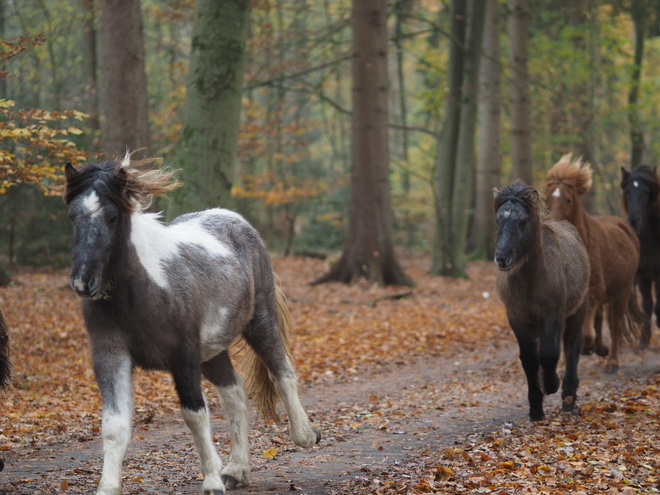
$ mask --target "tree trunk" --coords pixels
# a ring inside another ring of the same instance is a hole
[[[499,54],[500,54],[498,22],[499,14],[499,0],[487,0],[480,72],[479,149],[476,176],[476,190],[475,213],[472,238],[476,257],[490,259],[494,255],[496,223],[492,208],[493,198],[493,188],[499,186],[501,162],[500,155],[500,108],[501,94]]]
[[[434,240],[430,273],[437,274],[447,274],[451,272],[450,249],[451,198],[454,179],[454,170],[460,121],[464,56],[463,50],[466,38],[467,16],[467,2],[463,0],[451,0],[451,27],[446,96],[444,102],[444,119],[443,126],[439,139],[436,161],[432,175],[435,211],[435,225]]]
[[[513,179],[522,179],[528,184],[533,185],[529,101],[529,82],[527,65],[528,61],[528,32],[529,12],[527,0],[509,0],[509,33],[511,78],[510,91],[510,106],[512,137],[512,149]]]
[[[85,110],[89,117],[87,123],[91,133],[91,137],[87,146],[87,151],[91,153],[97,149],[95,142],[100,129],[98,110],[98,93],[96,43],[96,31],[95,20],[96,16],[94,0],[81,0],[81,7],[83,11],[84,18],[83,31],[83,69]]]
[[[637,107],[640,82],[643,59],[645,31],[647,13],[644,0],[632,0],[631,11],[634,27],[634,40],[635,44],[634,55],[634,63],[631,76],[630,90],[628,97],[628,114],[630,127],[631,145],[631,167],[634,168],[641,163],[644,150],[643,128]]]
[[[463,90],[459,131],[452,196],[450,231],[451,244],[450,253],[450,260],[451,268],[449,275],[456,277],[466,277],[466,259],[465,255],[468,224],[471,204],[472,183],[475,167],[475,136],[477,117],[479,86],[479,74],[486,5],[486,0],[473,0],[469,20],[469,35],[464,67]]]
[[[353,0],[353,55],[352,59],[353,91],[351,170],[351,184],[348,238],[341,258],[328,273],[313,283],[320,283],[333,280],[350,283],[365,276],[369,283],[384,285],[411,285],[412,281],[406,276],[395,255],[393,241],[392,215],[388,172],[388,140],[387,5],[386,0]]]
[[[198,0],[195,4],[191,56],[183,118],[183,130],[177,146],[175,164],[182,169],[184,186],[172,194],[173,201],[169,216],[216,206],[228,206],[234,177],[235,159],[238,143],[246,44],[250,15],[250,0]]]
[[[139,0],[102,0],[102,10],[100,36],[100,48],[103,76],[103,110],[104,114],[103,137],[104,152],[113,157],[123,157],[127,147],[136,153],[132,156],[139,158],[148,156],[152,151],[148,115],[148,104],[143,35],[143,26]]]

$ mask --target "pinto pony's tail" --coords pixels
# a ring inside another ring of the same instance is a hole
[[[644,321],[645,323],[645,316],[639,303],[636,287],[634,284],[631,288],[625,313],[622,318],[623,324],[623,334],[620,336],[632,346],[636,348],[639,343],[642,336]],[[612,314],[611,304],[608,308],[608,321],[614,321],[616,315]]]
[[[276,408],[279,396],[273,379],[265,364],[248,345],[245,363],[245,375],[247,392],[261,415],[266,419],[279,423],[280,419]],[[280,339],[288,362],[292,360],[289,342],[289,336],[291,329],[291,316],[287,305],[286,297],[278,284],[275,284],[275,294],[277,306],[277,319]]]
[[[2,389],[9,385],[11,378],[12,366],[9,358],[8,333],[8,327],[2,310],[0,308],[0,389]]]

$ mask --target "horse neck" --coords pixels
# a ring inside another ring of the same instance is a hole
[[[593,220],[585,210],[579,197],[576,197],[576,208],[574,213],[571,217],[567,219],[577,230],[584,244],[587,245],[590,238],[591,223]]]
[[[545,261],[546,257],[544,239],[544,222],[539,219],[535,222],[538,222],[533,234],[534,238],[529,240],[529,248],[525,254],[525,261],[519,270],[519,276],[523,278],[533,277],[533,279],[538,280],[538,275],[545,270]]]

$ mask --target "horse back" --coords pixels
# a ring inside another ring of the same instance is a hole
[[[615,215],[592,216],[593,221],[589,232],[590,238],[588,245],[592,273],[590,281],[590,291],[600,295],[599,299],[603,299],[607,302],[621,295],[622,292],[628,292],[633,283],[640,261],[640,242],[634,230],[625,220]]]
[[[559,280],[553,278],[558,286],[553,289],[565,294],[566,316],[572,315],[581,305],[587,294],[590,271],[589,258],[586,249],[579,233],[573,225],[566,221],[544,223],[544,237],[547,271],[559,275]]]

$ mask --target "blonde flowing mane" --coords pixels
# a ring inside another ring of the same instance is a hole
[[[558,187],[560,184],[573,189],[580,195],[586,194],[592,188],[592,170],[590,164],[581,157],[573,158],[571,152],[562,156],[560,160],[547,172],[546,179],[546,186],[548,190],[552,187]]]

